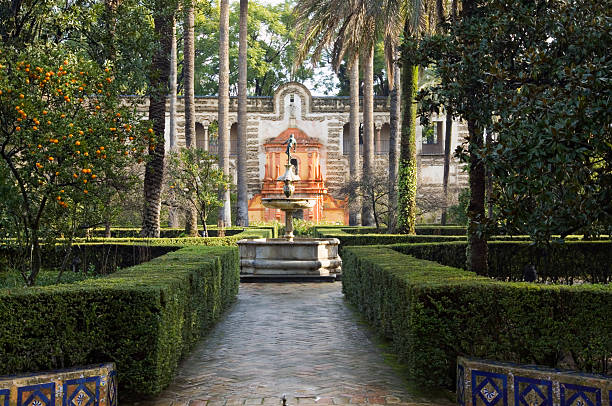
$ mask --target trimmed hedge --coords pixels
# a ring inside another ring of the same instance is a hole
[[[423,235],[454,236],[466,236],[466,226],[442,226],[429,225],[425,226],[415,226],[416,235]],[[351,234],[372,234],[377,233],[384,234],[387,230],[377,230],[373,227],[353,227],[349,228],[343,228],[342,230]]]
[[[456,358],[460,355],[527,364],[533,363],[554,367],[565,354],[572,354],[579,370],[605,374],[606,362],[612,354],[612,285],[588,285],[574,286],[500,282],[463,270],[406,255],[387,247],[345,247],[343,251],[343,290],[346,296],[384,336],[392,341],[394,350],[417,382],[429,386],[442,386],[451,390],[455,384]]]
[[[228,237],[234,236],[243,232],[248,232],[255,229],[259,230],[263,229],[270,230],[272,238],[276,238],[278,234],[278,227],[273,224],[271,225],[264,225],[253,227],[233,227],[225,229],[225,236]],[[134,227],[111,227],[111,238],[140,238],[140,228]],[[184,237],[184,228],[161,228],[160,233],[160,239],[171,238],[171,239]],[[101,238],[105,238],[105,229],[101,228],[96,228],[90,231],[90,237],[94,239]],[[218,237],[218,227],[208,225],[208,231],[209,237]],[[200,226],[199,231],[204,231]]]
[[[436,242],[461,241],[465,240],[465,236],[445,236],[423,235],[391,234],[365,233],[354,233],[336,229],[319,228],[317,231],[317,238],[337,238],[340,242],[341,246],[370,245],[385,245],[403,243]]]
[[[488,245],[489,249],[488,261],[489,265],[487,276],[508,281],[518,281],[522,280],[524,266],[531,263],[535,265],[540,279],[544,281],[572,283],[577,280],[595,283],[612,283],[612,241],[567,241],[563,243],[556,243],[544,248],[535,246],[529,242],[513,241],[490,241]],[[392,247],[397,251],[420,258],[435,261],[445,265],[461,268],[465,268],[467,242],[451,242],[442,244],[401,244]]]
[[[145,395],[156,395],[171,382],[181,357],[188,353],[195,343],[214,323],[235,298],[239,284],[239,261],[237,247],[216,247],[194,246],[181,249],[137,266],[119,271],[106,278],[89,280],[72,284],[9,290],[0,288],[0,352],[2,356],[0,375],[40,370],[45,370],[112,361],[116,362],[122,390]]]
[[[111,227],[111,238],[127,238],[140,237],[140,228],[136,227]],[[160,238],[179,238],[185,236],[185,228],[162,228],[159,232]],[[242,232],[246,229],[243,227],[225,228],[225,235],[228,237]],[[103,238],[106,232],[103,228],[96,228],[90,231],[90,236],[95,237],[101,237]],[[216,227],[208,226],[208,237],[216,237],[219,231]],[[204,228],[197,229],[202,232]]]
[[[76,240],[73,249],[73,254],[79,257],[81,261],[79,266],[82,271],[88,271],[92,264],[98,274],[105,274],[113,272],[118,268],[133,266],[173,251],[185,246],[195,245],[218,246],[235,246],[237,241],[244,238],[271,238],[273,234],[273,228],[248,228],[238,234],[226,237],[210,237],[206,238],[198,237],[168,238],[95,238],[87,240]],[[45,267],[60,267],[66,254],[64,246],[43,246],[43,256],[45,260]],[[0,272],[3,266],[14,266],[13,259],[18,255],[17,251],[10,246],[1,246],[0,251]]]

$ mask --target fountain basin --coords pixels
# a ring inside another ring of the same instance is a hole
[[[288,198],[266,198],[262,199],[262,203],[264,207],[270,208],[274,208],[284,210],[296,210],[310,208],[314,206],[317,200],[312,199],[292,197]]]
[[[334,238],[322,239],[296,238],[291,241],[284,239],[246,239],[238,241],[240,253],[240,266],[241,280],[255,279],[288,280],[296,279],[301,280],[315,279],[324,280],[334,280],[341,272],[341,266],[342,262],[338,254],[339,240]]]

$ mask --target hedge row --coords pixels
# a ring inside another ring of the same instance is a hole
[[[111,228],[111,238],[119,238],[140,237],[140,228]],[[177,238],[186,236],[184,228],[164,228],[160,230],[160,238]],[[225,236],[231,236],[237,234],[243,231],[245,229],[241,227],[239,228],[231,228],[225,229]],[[105,229],[97,228],[90,232],[90,236],[95,237],[105,237]],[[209,237],[217,237],[219,229],[215,228],[209,228],[208,231]],[[199,231],[200,233],[204,230],[200,227]]]
[[[346,296],[384,336],[391,340],[394,350],[417,382],[429,386],[454,387],[457,355],[528,364],[532,363],[556,367],[560,359],[571,354],[578,370],[605,374],[606,362],[612,354],[612,285],[588,285],[574,286],[500,282],[466,271],[406,255],[387,247],[348,247],[343,249],[343,290]]]
[[[466,236],[466,226],[445,226],[427,225],[425,226],[416,226],[415,229],[417,235],[456,236]],[[342,230],[351,234],[370,234],[379,233],[384,234],[386,230],[378,230],[373,227],[352,227],[348,228],[342,228]]]
[[[113,227],[111,230],[111,238],[140,238],[140,228],[132,227]],[[273,225],[265,225],[247,228],[241,227],[225,228],[225,237],[235,236],[237,234],[254,229],[266,229],[271,231],[272,238],[277,237],[277,226]],[[184,228],[162,228],[160,231],[160,238],[178,238],[185,237],[185,232]],[[90,237],[97,238],[105,238],[105,229],[101,228],[97,228],[90,231]],[[218,228],[215,226],[208,226],[208,231],[209,237],[218,237]],[[200,226],[200,233],[203,230]]]
[[[185,246],[195,245],[218,246],[234,246],[238,240],[245,238],[271,238],[273,234],[273,228],[248,228],[238,234],[226,237],[209,237],[157,238],[153,239],[145,238],[96,238],[85,240],[77,240],[73,246],[68,265],[70,270],[73,257],[79,257],[78,270],[83,271],[89,271],[92,266],[97,274],[107,274],[113,272],[118,268],[133,266],[176,250]],[[45,260],[44,266],[48,268],[59,268],[65,260],[66,252],[66,246],[59,244],[55,246],[45,246],[43,256]],[[5,267],[18,268],[20,263],[25,263],[19,260],[20,251],[9,245],[0,247],[0,270]]]
[[[216,247],[194,246],[181,249],[137,266],[119,271],[106,278],[89,280],[73,284],[0,291],[0,352],[2,356],[0,375],[59,368],[113,361],[117,364],[122,391],[154,396],[170,383],[176,371],[179,360],[214,323],[235,298],[239,284],[239,261],[237,247]]]
[[[324,228],[318,228],[316,234],[320,238],[337,238],[340,242],[341,246],[370,245],[385,245],[403,243],[434,242],[462,241],[465,240],[465,236],[446,236],[424,235],[390,234],[366,233],[354,233],[343,230]]]
[[[578,281],[585,281],[593,283],[612,283],[612,241],[570,241],[552,244],[546,247],[538,247],[529,242],[513,241],[491,241],[487,244],[489,249],[488,260],[488,272],[485,276],[508,281],[520,281],[523,277],[523,270],[527,264],[535,265],[540,281],[561,282],[571,284]],[[467,242],[451,242],[450,243],[400,244],[392,247],[397,251],[420,258],[435,261],[445,265],[461,268],[465,268]]]

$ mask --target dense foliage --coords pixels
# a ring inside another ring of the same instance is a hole
[[[549,241],[552,235],[566,235],[578,232],[593,234],[607,231],[612,225],[612,123],[611,95],[612,61],[609,50],[612,22],[609,2],[543,0],[510,2],[502,0],[470,0],[470,13],[450,27],[450,36],[426,38],[413,55],[425,64],[433,63],[441,79],[441,83],[421,95],[423,114],[438,110],[441,104],[448,104],[475,129],[485,128],[493,135],[492,142],[485,146],[470,139],[467,148],[459,149],[460,156],[466,161],[473,157],[483,160],[494,177],[493,201],[500,214],[491,221],[480,221],[480,232],[486,232],[486,226],[496,222],[511,232],[531,235],[538,242]]]
[[[453,388],[455,384],[456,358],[460,355],[527,364],[536,364],[557,367],[562,358],[572,358],[580,371],[606,373],[612,347],[612,285],[584,285],[580,286],[538,285],[523,283],[497,282],[470,272],[405,255],[384,247],[348,247],[343,250],[343,290],[347,297],[383,335],[392,341],[393,348],[416,381],[429,386]]]
[[[152,130],[148,130],[132,108],[120,103],[112,72],[109,68],[103,69],[65,48],[39,44],[16,52],[11,49],[0,49],[0,165],[3,176],[0,181],[4,194],[0,203],[6,222],[3,226],[14,231],[13,237],[26,248],[32,251],[31,271],[23,274],[29,284],[34,284],[40,264],[39,242],[42,237],[52,240],[60,234],[71,236],[80,228],[101,222],[105,204],[109,202],[113,194],[123,188],[130,178],[129,168],[143,158],[147,142],[154,140]]]

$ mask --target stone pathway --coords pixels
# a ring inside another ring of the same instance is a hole
[[[181,365],[173,383],[155,400],[129,404],[147,406],[226,406],[281,405],[281,395],[287,394],[287,406],[306,405],[367,404],[375,405],[396,404],[431,404],[451,405],[447,399],[423,399],[409,392],[406,383],[384,360],[379,348],[371,340],[365,327],[359,324],[353,311],[346,306],[341,290],[341,282],[301,284],[241,284],[237,302],[225,317]]]

